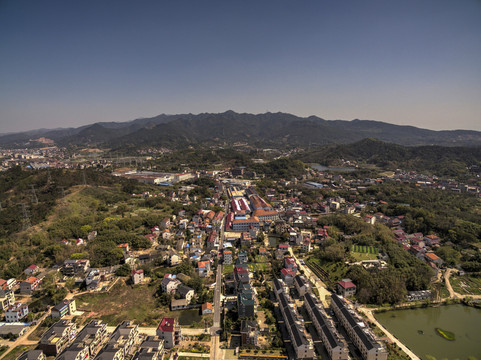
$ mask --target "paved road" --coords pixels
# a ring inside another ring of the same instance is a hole
[[[210,356],[209,354],[200,353],[182,352],[181,352],[176,353],[180,356],[189,357],[207,358],[211,357]]]
[[[311,281],[317,289],[319,293],[319,297],[323,305],[327,308],[328,304],[325,298],[330,298],[331,294],[327,289],[324,283],[311,271],[307,265],[302,265],[296,257],[293,252],[292,247],[289,247],[289,251],[290,255],[294,258],[299,269],[303,270],[305,275],[307,279]]]
[[[222,329],[221,324],[221,314],[223,310],[223,307],[221,303],[222,275],[222,265],[219,263],[217,267],[216,280],[216,284],[214,292],[214,320],[213,325],[211,328],[211,345],[210,360],[219,360],[223,359],[223,352],[220,348],[220,334]],[[228,200],[226,200],[225,207],[225,213],[224,218],[220,225],[219,252],[223,249],[224,233],[224,229],[225,219],[227,214],[229,210],[228,205]]]

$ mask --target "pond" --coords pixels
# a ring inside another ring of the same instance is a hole
[[[430,355],[438,359],[467,359],[471,355],[481,360],[481,310],[463,305],[450,305],[444,306],[390,311],[375,314],[376,319],[389,331],[420,357],[424,360]],[[445,339],[436,329],[440,329],[447,334],[453,334],[454,340]]]
[[[202,320],[202,316],[200,314],[200,310],[198,309],[191,309],[189,310],[183,310],[180,312],[179,319],[179,324],[185,326],[187,326],[193,324],[194,322],[198,322]]]

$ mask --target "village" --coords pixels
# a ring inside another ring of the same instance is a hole
[[[400,171],[388,177],[344,181],[342,174],[335,175],[310,169],[301,179],[279,180],[274,188],[266,188],[262,197],[250,179],[244,179],[244,169],[235,168],[227,172],[213,172],[202,175],[213,178],[212,197],[188,196],[195,186],[182,184],[176,191],[163,190],[157,193],[132,194],[133,198],[161,197],[187,205],[200,201],[201,209],[190,218],[185,210],[161,221],[145,238],[151,245],[142,250],[132,250],[127,242],[116,245],[123,257],[122,264],[101,268],[92,268],[88,259],[69,259],[51,268],[41,268],[35,264],[28,266],[20,279],[0,280],[0,300],[6,321],[0,324],[0,334],[19,344],[48,317],[51,325],[44,333],[38,335],[38,343],[27,341],[32,350],[22,355],[21,359],[42,359],[46,356],[69,360],[90,358],[103,359],[158,359],[210,352],[210,358],[228,358],[229,354],[242,358],[270,358],[315,358],[322,355],[334,359],[345,359],[358,356],[364,359],[386,359],[393,340],[375,335],[353,298],[357,287],[353,280],[346,278],[335,280],[310,255],[332,242],[331,235],[339,239],[349,240],[349,235],[338,232],[334,235],[330,226],[320,226],[318,220],[328,214],[349,215],[370,226],[380,222],[391,229],[394,239],[410,255],[426,263],[433,271],[432,282],[439,281],[446,267],[443,260],[434,253],[443,241],[435,234],[408,233],[403,229],[403,216],[390,217],[382,213],[365,211],[376,204],[357,201],[356,194],[370,184],[382,182],[414,182],[419,186],[435,186],[453,190],[473,192],[469,187],[461,188],[453,183]],[[155,328],[134,318],[125,318],[116,327],[94,318],[101,312],[95,312],[84,300],[88,294],[109,294],[119,286],[145,286],[156,279],[160,285],[157,295],[168,309]],[[356,265],[369,269],[382,269],[388,267],[389,255],[372,246],[352,245],[350,261],[346,261],[347,268]],[[64,299],[54,306],[39,309],[34,297],[42,288],[46,278],[58,288],[69,288]],[[303,193],[302,186],[306,189],[349,189],[350,197],[320,197],[314,203],[304,204],[300,199]],[[440,296],[427,288],[409,292],[404,300],[408,302],[436,301]],[[97,231],[91,230],[88,237],[62,241],[63,246],[82,247],[96,239]],[[167,269],[153,278],[151,269],[144,275],[145,266]],[[140,179],[163,186],[153,173]],[[194,323],[178,318],[182,311],[198,321]],[[201,174],[185,175],[177,181],[189,180]],[[214,350],[220,340],[223,351]],[[324,180],[319,182],[309,181],[313,177]]]

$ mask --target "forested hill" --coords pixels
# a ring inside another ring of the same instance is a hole
[[[326,146],[296,154],[295,159],[310,163],[318,163],[326,165],[340,165],[340,159],[354,161],[362,163],[373,164],[382,168],[391,169],[399,168],[424,172],[429,171],[440,176],[449,176],[456,177],[468,173],[468,168],[475,166],[481,167],[481,146],[475,147],[458,147],[424,146],[408,147],[368,138],[352,144]]]
[[[140,148],[148,146],[160,146],[172,148],[181,148],[187,145],[244,142],[255,145],[283,147],[287,145],[292,146],[313,146],[340,143],[347,144],[371,137],[385,141],[405,145],[481,146],[481,132],[464,130],[446,131],[436,131],[407,126],[394,125],[378,121],[364,120],[355,120],[351,121],[337,120],[332,121],[313,116],[305,118],[286,113],[242,114],[231,111],[217,114],[206,113],[200,114],[160,115],[156,117],[125,122],[98,123],[73,129],[40,130],[33,132],[20,133],[0,136],[0,146],[25,145],[29,140],[42,136],[53,140],[60,145],[95,146],[113,148]]]

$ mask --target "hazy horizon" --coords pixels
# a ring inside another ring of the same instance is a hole
[[[3,0],[0,5],[0,133],[9,133],[45,128],[70,128],[101,122],[123,122],[165,114],[200,113],[220,113],[230,109],[239,113],[285,112],[304,117],[313,115],[326,119],[366,119],[435,130],[481,130],[481,2],[474,0],[397,0],[390,2],[375,0],[338,2],[309,0],[301,4],[285,0],[228,2],[219,0],[168,2],[149,0],[138,3],[122,0],[67,2],[59,0]]]

